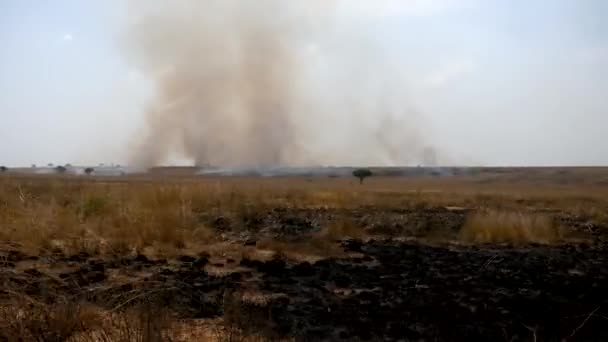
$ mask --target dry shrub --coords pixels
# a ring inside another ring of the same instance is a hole
[[[559,229],[548,216],[539,214],[514,211],[484,210],[485,211],[475,212],[468,217],[460,232],[460,240],[470,243],[510,243],[515,244],[538,243],[551,243],[559,241],[562,237]]]

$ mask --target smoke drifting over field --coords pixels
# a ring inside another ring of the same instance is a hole
[[[128,33],[129,55],[155,87],[155,94],[146,112],[147,126],[139,137],[132,163],[138,166],[161,164],[172,154],[184,155],[199,164],[231,167],[249,166],[348,165],[389,165],[437,162],[436,152],[423,139],[421,119],[407,101],[407,90],[398,71],[391,67],[391,49],[377,47],[372,29],[349,11],[348,1],[330,0],[287,1],[282,0],[184,0],[179,2],[159,1],[134,1],[131,12],[136,21]]]

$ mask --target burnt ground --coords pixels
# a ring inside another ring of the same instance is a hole
[[[572,228],[590,233],[591,238],[585,243],[566,243],[554,246],[532,245],[521,247],[497,246],[465,246],[449,243],[430,245],[393,239],[363,241],[349,240],[338,242],[349,256],[342,258],[330,258],[311,263],[286,260],[279,255],[265,261],[244,257],[240,260],[211,258],[206,251],[169,260],[149,258],[143,255],[126,256],[65,255],[60,252],[28,255],[15,246],[3,246],[0,261],[0,279],[5,299],[11,296],[15,288],[31,297],[51,304],[61,298],[90,301],[112,310],[127,308],[143,301],[154,302],[169,308],[180,318],[204,318],[223,317],[248,332],[273,338],[290,337],[300,340],[338,340],[533,341],[557,341],[565,339],[580,341],[608,341],[608,248],[602,231],[577,218],[563,216]],[[463,214],[440,210],[388,213],[372,223],[365,210],[351,212],[354,221],[368,223],[367,229],[398,229],[415,234],[440,227],[455,231]],[[316,216],[307,211],[285,211],[283,215],[275,213],[256,223],[260,228],[247,239],[255,239],[260,233],[281,235],[282,226],[288,228],[282,233],[289,238],[317,228],[325,215],[343,215],[331,213]],[[220,275],[212,269],[226,269]]]
[[[319,231],[324,226],[337,222],[345,221],[363,229],[372,235],[376,234],[392,236],[425,237],[434,234],[440,235],[444,238],[455,238],[461,227],[464,223],[467,210],[463,209],[450,210],[442,207],[418,209],[390,209],[373,207],[369,206],[355,209],[293,208],[275,208],[264,211],[242,214],[238,216],[232,215],[216,215],[202,214],[200,220],[205,222],[219,232],[229,233],[234,240],[245,237],[254,240],[267,237],[280,240],[294,241],[301,240]],[[579,220],[574,219],[569,225],[576,224]]]

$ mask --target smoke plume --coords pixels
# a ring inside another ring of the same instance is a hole
[[[146,126],[138,140],[132,163],[138,166],[151,166],[163,163],[172,155],[178,154],[194,160],[197,165],[211,165],[231,167],[249,166],[348,165],[391,165],[419,163],[435,153],[422,138],[421,118],[411,107],[406,95],[407,89],[397,69],[392,67],[391,50],[378,46],[370,26],[348,12],[348,0],[315,0],[297,1],[275,0],[183,0],[179,1],[133,1],[131,9],[134,22],[128,33],[128,55],[154,87],[154,95],[146,111]]]

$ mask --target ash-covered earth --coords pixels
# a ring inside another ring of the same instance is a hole
[[[239,258],[209,254],[207,250],[170,259],[155,258],[142,255],[121,256],[81,254],[66,255],[58,251],[30,255],[21,251],[18,246],[4,246],[1,251],[0,278],[4,289],[19,289],[32,298],[50,303],[66,297],[95,303],[112,310],[127,308],[141,301],[153,302],[171,309],[177,317],[202,319],[220,317],[248,333],[273,338],[291,338],[304,341],[342,340],[435,341],[562,341],[608,341],[608,251],[604,231],[595,229],[586,242],[516,247],[500,245],[466,246],[449,242],[432,245],[403,239],[380,239],[364,241],[349,239],[334,242],[345,251],[345,257],[307,261],[288,259],[279,254],[265,258],[256,258],[244,254]],[[293,221],[308,229],[314,229],[314,224],[303,224],[311,215],[283,210],[270,215],[303,217]],[[254,236],[234,243],[256,249]],[[0,291],[4,299],[10,299],[11,291]],[[276,230],[262,230],[266,234],[277,234]],[[271,217],[268,222],[282,221]],[[456,215],[446,220],[459,220]],[[416,212],[421,218],[426,213]],[[297,230],[292,234],[305,234]]]

